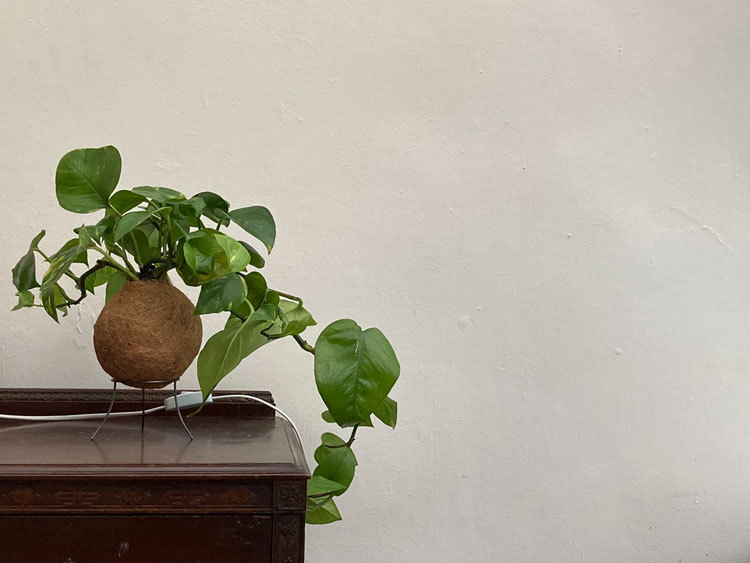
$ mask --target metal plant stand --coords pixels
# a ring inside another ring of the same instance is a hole
[[[173,393],[177,415],[181,424],[188,436],[190,440],[195,439],[187,426],[182,415],[178,400],[177,387],[177,379],[142,381],[120,381],[112,379],[114,385],[110,403],[106,414],[99,426],[90,438],[93,441],[101,430],[110,417],[116,398],[118,382],[131,387],[138,387],[142,385],[162,385],[173,384]],[[141,421],[141,432],[145,431],[145,389],[141,387],[142,410]]]

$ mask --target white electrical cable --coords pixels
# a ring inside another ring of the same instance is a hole
[[[0,414],[0,419],[44,422],[86,420],[104,418],[107,413],[89,413],[87,414],[55,415],[14,415]],[[165,409],[164,405],[156,407],[141,411],[112,412],[108,417],[113,418],[135,416],[140,416],[144,414],[149,414]]]
[[[274,410],[291,425],[301,445],[302,443],[301,436],[295,424],[287,414],[274,405],[257,397],[251,395],[235,394],[230,395],[223,395],[213,396],[213,401],[215,402],[224,399],[242,398],[252,400],[262,404]]]
[[[14,415],[0,414],[0,419],[43,422],[69,421],[99,419],[104,418],[107,413],[90,413],[86,414],[56,415]],[[267,406],[275,411],[291,425],[301,445],[302,442],[300,433],[297,427],[290,417],[280,409],[274,405],[262,399],[251,395],[237,394],[225,395],[213,396],[213,401],[218,401],[224,399],[232,399],[241,398],[251,400]],[[112,412],[108,417],[115,418],[134,416],[141,416],[145,414],[151,414],[165,409],[165,405],[159,406],[145,410],[120,412]]]

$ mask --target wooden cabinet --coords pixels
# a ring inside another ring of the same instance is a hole
[[[98,421],[39,423],[0,421],[0,559],[4,563],[296,563],[304,560],[304,522],[306,478],[310,477],[301,446],[289,424],[275,416],[273,410],[239,398],[207,406],[201,414],[187,421],[196,440],[189,441],[173,412],[147,416],[143,433],[140,418],[111,418],[93,443],[89,439]],[[0,390],[0,412],[16,414],[56,414],[106,411],[108,392],[87,390]],[[120,391],[116,410],[138,410],[141,405],[140,391]],[[146,408],[162,403],[168,392],[147,391]],[[268,393],[230,391],[225,394],[246,393],[272,401]]]

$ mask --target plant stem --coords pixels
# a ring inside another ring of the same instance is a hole
[[[302,306],[303,300],[300,298],[287,293],[276,290],[274,290],[280,297],[284,297],[284,298],[296,301]]]
[[[247,319],[243,316],[238,313],[235,312],[230,310],[229,313],[237,318],[241,320],[240,321],[244,323]]]
[[[327,448],[332,449],[347,447],[351,447],[351,446],[355,440],[355,437],[360,424],[357,424],[353,426],[351,435],[349,439],[345,444],[330,446],[326,446]]]
[[[170,230],[170,226],[169,222],[168,217],[162,219],[163,231],[164,232],[160,231],[160,249],[162,257],[166,262],[168,251],[168,234]]]
[[[351,446],[355,440],[355,437],[358,429],[360,425],[358,424],[353,427],[352,432],[350,438],[347,442],[346,445],[347,447],[351,447]]]
[[[130,262],[127,257],[127,253],[123,246],[122,248],[114,244],[112,248],[116,255],[122,258],[126,265],[128,269],[129,269],[135,273],[139,272]],[[136,257],[137,262],[141,267],[140,261],[138,257]]]
[[[167,214],[167,225],[168,227],[166,235],[166,240],[167,252],[169,257],[172,262],[175,258],[174,242],[172,234],[172,222],[171,217]]]
[[[137,274],[133,272],[129,269],[118,264],[116,262],[110,254],[105,250],[97,246],[94,246],[93,249],[101,253],[109,261],[108,265],[122,272],[135,281],[139,281]]]
[[[139,266],[142,267],[142,263],[137,244],[134,234],[130,231],[129,235],[133,244],[134,253],[134,257]],[[124,215],[112,206],[108,204],[108,208],[114,212],[120,219]],[[128,263],[127,256],[122,256],[126,263]],[[129,268],[134,269],[129,263],[128,265]],[[123,254],[127,254],[126,253],[123,248]]]
[[[315,353],[315,348],[309,344],[308,344],[300,335],[296,334],[292,336],[294,339],[302,349],[314,355]]]
[[[132,243],[133,243],[134,257],[139,267],[142,267],[142,260],[135,237],[133,232],[129,233]],[[127,263],[127,257],[125,256],[126,252],[123,247],[123,258]]]
[[[108,202],[107,207],[115,213],[120,218],[124,217],[123,216],[122,213],[121,213],[110,204]]]
[[[112,266],[114,265],[104,260],[97,260],[96,264],[91,268],[82,274],[77,284],[81,294],[79,298],[75,300],[71,300],[66,294],[65,296],[68,301],[59,306],[70,306],[79,304],[86,296],[87,292],[85,284],[87,278],[95,272],[108,266]]]
[[[157,246],[159,254],[164,258],[165,257],[164,250],[164,246],[165,242],[164,238],[165,224],[164,219],[161,219],[158,230],[158,237]]]

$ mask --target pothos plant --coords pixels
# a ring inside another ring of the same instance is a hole
[[[223,197],[207,190],[190,197],[166,187],[141,186],[116,191],[121,171],[121,156],[115,147],[75,149],[61,157],[55,176],[57,202],[65,209],[81,215],[103,210],[103,217],[96,222],[86,221],[74,230],[75,235],[55,252],[47,253],[40,247],[45,231],[32,238],[29,248],[11,271],[19,302],[13,309],[40,307],[54,320],[104,285],[108,303],[131,281],[166,280],[173,270],[186,285],[201,287],[193,315],[222,314],[227,318],[223,329],[208,338],[198,356],[197,373],[204,399],[240,362],[261,346],[280,339],[291,338],[306,352],[314,355],[314,374],[318,391],[327,408],[321,418],[350,432],[346,440],[333,433],[324,433],[314,455],[317,465],[308,484],[307,523],[326,524],[341,519],[334,499],[350,488],[358,462],[352,448],[358,428],[372,426],[372,415],[390,427],[396,427],[397,403],[387,395],[399,377],[400,367],[392,347],[381,331],[375,328],[362,329],[353,319],[339,319],[323,329],[313,346],[302,338],[303,331],[317,324],[299,297],[271,287],[260,271],[266,258],[245,240],[228,234],[251,235],[270,253],[276,238],[276,226],[271,213],[265,207],[255,206],[232,209]],[[37,255],[48,265],[39,283],[36,270]]]

